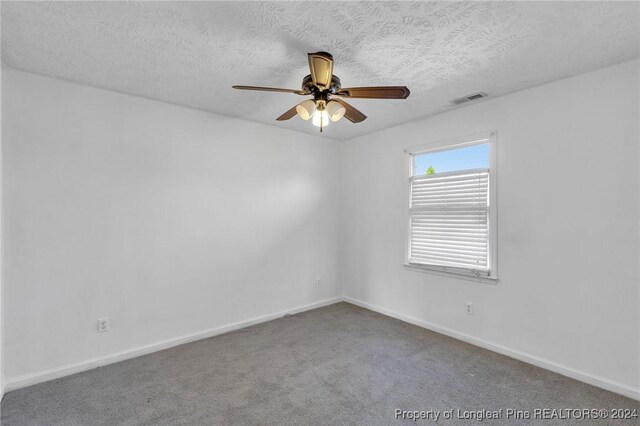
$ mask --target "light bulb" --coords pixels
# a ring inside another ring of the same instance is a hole
[[[316,109],[316,105],[314,101],[310,99],[302,102],[296,106],[296,111],[299,116],[304,120],[308,120],[312,118]]]
[[[326,127],[329,123],[330,122],[329,115],[326,110],[322,109],[322,110],[318,109],[314,112],[312,120],[312,124],[318,127]]]
[[[344,115],[346,111],[345,107],[344,107],[338,102],[333,100],[328,102],[325,108],[331,121],[337,121],[341,119]]]

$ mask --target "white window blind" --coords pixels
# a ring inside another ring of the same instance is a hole
[[[469,270],[477,274],[488,275],[490,265],[488,248],[489,234],[489,169],[475,169],[428,175],[414,176],[410,178],[410,223],[409,264],[438,266],[447,269],[458,269]]]

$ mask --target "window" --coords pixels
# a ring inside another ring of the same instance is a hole
[[[418,147],[406,151],[409,173],[407,181],[408,195],[408,233],[405,265],[422,269],[484,278],[495,279],[497,275],[496,249],[495,142],[495,133],[483,135]]]

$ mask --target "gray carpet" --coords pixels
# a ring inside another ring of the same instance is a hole
[[[2,425],[343,425],[417,424],[413,420],[395,420],[395,410],[454,410],[453,420],[438,419],[437,425],[474,425],[480,421],[458,419],[457,410],[495,410],[508,408],[532,411],[537,408],[619,408],[640,409],[640,403],[632,400],[349,304],[340,303],[244,329],[7,393],[2,403]],[[563,424],[639,424],[635,421],[557,420],[512,420],[504,412],[502,420],[484,420],[480,424]],[[423,419],[418,424],[435,424],[433,419]]]

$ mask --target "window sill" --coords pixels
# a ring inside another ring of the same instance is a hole
[[[499,278],[492,276],[478,276],[462,272],[450,271],[443,270],[439,268],[416,264],[404,263],[403,267],[408,270],[417,272],[426,273],[460,279],[477,282],[480,282],[490,284],[497,284]]]

